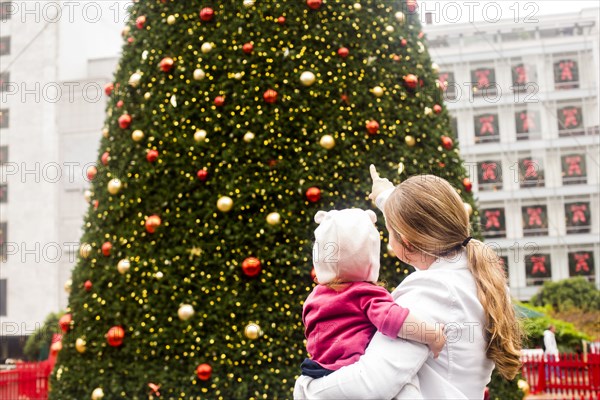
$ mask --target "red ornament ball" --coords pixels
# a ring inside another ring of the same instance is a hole
[[[106,338],[109,345],[113,347],[118,347],[122,345],[125,336],[125,332],[123,328],[120,326],[112,326],[108,331],[106,335]]]
[[[318,202],[320,200],[321,196],[321,191],[319,188],[315,187],[311,187],[307,189],[306,193],[306,197],[309,202],[314,203]]]
[[[413,74],[409,74],[404,77],[404,81],[406,85],[409,89],[415,89],[418,83],[418,79],[416,75]]]
[[[225,101],[225,100],[224,96],[217,96],[216,98],[215,96],[214,102],[215,106],[220,107],[224,105]]]
[[[441,137],[442,145],[446,150],[451,150],[453,147],[453,140],[449,137],[444,135]]]
[[[434,105],[433,109],[434,113],[438,114],[442,112],[442,106],[438,104]]]
[[[170,57],[166,57],[162,59],[159,64],[160,69],[164,72],[168,72],[171,71],[174,66],[174,60]]]
[[[143,29],[146,21],[146,17],[144,16],[139,16],[136,20],[136,27],[139,29]]]
[[[245,43],[242,47],[243,52],[247,54],[251,54],[253,51],[253,43],[249,42],[247,43]]]
[[[463,185],[465,189],[467,192],[471,192],[472,188],[472,183],[469,178],[464,178],[463,181]]]
[[[104,152],[101,157],[101,161],[104,166],[107,166],[110,159],[110,153],[108,152]]]
[[[201,169],[197,171],[197,176],[200,181],[204,182],[207,180],[208,176],[208,171],[205,169]]]
[[[377,133],[379,129],[379,125],[377,121],[375,120],[371,120],[366,123],[366,128],[369,134],[373,135]]]
[[[342,94],[340,98],[342,102],[347,103],[345,104],[349,104],[349,96],[346,94]]]
[[[104,243],[103,244],[101,248],[102,254],[107,257],[110,256],[112,248],[112,246],[111,242],[108,242],[108,241]]]
[[[107,83],[104,87],[104,91],[107,96],[111,96],[112,93],[114,89],[114,84],[112,83]]]
[[[62,332],[66,333],[70,330],[72,321],[72,314],[69,313],[64,315],[59,319],[58,323],[60,328]]]
[[[151,163],[155,162],[159,157],[159,152],[156,150],[152,149],[147,152],[146,157],[147,161]]]
[[[119,100],[116,105],[117,108],[122,108],[124,104],[123,100]]]
[[[404,38],[402,38],[400,42],[400,43],[402,47],[406,47],[407,45],[407,40]]]
[[[160,226],[162,222],[159,216],[157,215],[150,215],[146,220],[145,225],[146,231],[150,233],[154,233],[159,226]]]
[[[124,114],[119,117],[118,122],[120,128],[125,129],[129,128],[129,125],[130,127],[132,121],[132,117],[128,114]]]
[[[340,57],[345,58],[349,55],[349,49],[345,47],[342,47],[338,49],[338,52],[337,52]]]
[[[410,13],[414,13],[416,10],[418,5],[416,0],[406,0],[406,3],[407,9]]]
[[[215,14],[213,9],[209,7],[204,7],[206,8],[201,9],[200,14],[200,19],[203,21],[207,22],[213,19],[214,15]]]
[[[248,257],[243,261],[242,265],[242,269],[244,274],[249,277],[256,277],[261,271],[261,263],[259,259],[255,257]]]
[[[97,169],[95,166],[91,166],[87,168],[86,175],[89,181],[93,180],[96,177],[97,173]]]
[[[286,20],[287,19],[283,16],[280,16],[279,18],[278,16],[277,23],[281,25],[285,24]]]
[[[134,38],[133,37],[129,37],[127,40],[128,44],[132,44],[134,42]]]
[[[90,280],[86,280],[84,284],[84,288],[86,292],[90,292],[92,288],[93,284],[92,283]]]
[[[201,364],[197,367],[196,372],[197,375],[200,380],[206,381],[210,379],[212,374],[212,368],[209,364],[205,363]]]
[[[268,89],[268,90],[264,92],[263,97],[265,101],[266,102],[271,104],[276,102],[277,100],[278,94],[275,90],[271,89]]]
[[[313,10],[317,10],[321,7],[322,3],[322,0],[307,0],[306,3],[309,8]]]

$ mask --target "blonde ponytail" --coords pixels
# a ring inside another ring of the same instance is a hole
[[[483,307],[486,318],[486,330],[488,342],[487,357],[495,362],[499,374],[507,379],[514,379],[520,368],[520,352],[523,334],[522,329],[517,319],[508,294],[506,278],[499,258],[490,247],[475,239],[466,240],[470,235],[470,222],[462,200],[458,194],[446,180],[432,175],[422,175],[409,178],[397,187],[385,204],[386,221],[392,232],[401,243],[407,242],[421,252],[438,257],[453,254],[466,247],[469,267],[476,282],[479,301]]]

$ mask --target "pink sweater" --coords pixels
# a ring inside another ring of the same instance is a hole
[[[307,349],[313,359],[326,369],[336,370],[344,366],[354,364],[364,352],[371,339],[377,330],[387,336],[395,338],[409,313],[408,309],[403,308],[396,304],[390,294],[385,288],[366,282],[353,282],[345,289],[339,292],[323,285],[317,285],[308,297],[303,307],[303,319],[307,341]]]

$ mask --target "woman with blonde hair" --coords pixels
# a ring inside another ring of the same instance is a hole
[[[344,367],[323,378],[315,379],[305,376],[298,377],[294,392],[294,399],[482,399],[494,366],[503,378],[512,379],[519,372],[522,332],[509,297],[505,275],[499,258],[492,249],[471,237],[469,216],[459,195],[446,180],[432,175],[413,176],[394,188],[390,181],[379,177],[375,167],[371,166],[373,189],[370,196],[384,213],[390,244],[399,259],[418,269],[406,278],[392,294],[398,303],[430,321],[439,321],[445,325],[447,344],[436,360],[432,357],[426,345],[401,339],[390,339],[377,332],[364,353],[356,363]]]

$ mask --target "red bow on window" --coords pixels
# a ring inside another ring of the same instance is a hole
[[[485,69],[481,70],[476,70],[475,73],[476,76],[478,81],[477,86],[480,89],[485,88],[489,86],[489,80],[488,76],[490,75],[491,71],[488,69]]]
[[[571,61],[565,61],[559,63],[559,67],[561,71],[561,75],[560,80],[563,81],[571,81],[573,80],[572,69],[574,67],[574,63]]]
[[[568,164],[568,169],[567,173],[569,176],[576,175],[582,175],[581,166],[580,168],[581,157],[579,156],[571,156],[565,158],[565,162]]]
[[[563,109],[562,111],[564,118],[564,128],[567,128],[571,126],[575,127],[579,125],[579,122],[577,118],[578,111],[577,108],[569,108],[567,109]]]
[[[480,134],[487,134],[485,133],[493,134],[495,133],[493,123],[495,119],[496,118],[492,115],[492,116],[479,117],[479,122],[481,125],[480,130]]]
[[[495,180],[497,179],[496,174],[497,163],[482,163],[481,167],[484,172],[483,175],[483,180]]]
[[[522,131],[524,132],[528,132],[531,130],[535,130],[536,128],[535,122],[531,115],[530,116],[528,112],[523,112],[520,114],[520,118],[522,122]]]
[[[494,228],[500,228],[499,218],[500,214],[500,210],[487,210],[489,211],[485,211],[486,223],[485,229]]]
[[[535,161],[530,159],[525,159],[527,160],[523,160],[523,165],[526,169],[525,174],[525,178],[536,178],[538,177],[537,168],[536,169],[537,164]]]
[[[531,256],[532,268],[532,274],[535,274],[539,272],[542,273],[546,273],[545,262],[545,256],[533,256],[532,258]]]
[[[528,225],[531,226],[541,226],[542,222],[541,218],[542,208],[540,207],[530,207],[526,209],[529,216],[529,220]]]
[[[517,79],[515,83],[520,84],[525,84],[527,81],[527,69],[524,65],[520,65],[516,67],[515,66],[515,71],[517,74]]]
[[[585,271],[585,272],[589,272],[589,267],[587,261],[589,258],[589,254],[587,253],[584,253],[580,254],[575,254],[574,257],[577,263],[576,266],[576,272]]]
[[[571,205],[570,208],[571,212],[573,213],[572,218],[572,222],[575,223],[581,222],[582,223],[586,223],[587,221],[585,213],[587,210],[587,205],[583,204],[579,204],[581,205]]]

